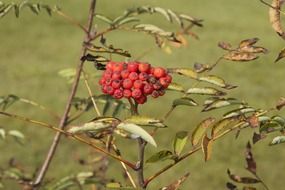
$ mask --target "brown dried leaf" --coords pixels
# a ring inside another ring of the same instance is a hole
[[[277,59],[276,57],[275,63],[284,58],[285,56],[285,48],[283,48],[279,53]]]
[[[212,126],[212,124],[216,121],[215,118],[211,117],[204,119],[195,129],[192,134],[191,142],[193,146],[196,146],[205,135],[207,129]]]
[[[265,134],[259,134],[255,132],[254,133],[252,139],[253,144],[257,143],[257,142],[266,137]]]
[[[248,143],[246,149],[245,156],[246,162],[247,164],[246,169],[252,173],[252,174],[256,175],[256,167],[257,169],[256,163],[253,156],[251,149],[251,146],[249,142]]]
[[[200,73],[202,73],[203,72],[211,69],[211,66],[207,64],[196,63],[195,62],[194,67],[195,72]]]
[[[182,183],[189,177],[190,173],[187,173],[180,178],[169,185],[165,187],[161,188],[161,190],[178,190]]]
[[[247,117],[247,121],[252,128],[255,128],[259,126],[260,124],[258,117],[255,115],[250,116],[248,119]]]
[[[252,38],[250,39],[246,39],[241,41],[239,45],[239,48],[243,48],[249,46],[251,46],[258,42],[260,40],[257,38]]]
[[[285,105],[285,98],[283,97],[281,97],[278,101],[276,107],[276,109],[281,110]]]
[[[257,46],[244,46],[246,47],[242,47],[238,49],[242,52],[255,53],[262,53],[264,54],[268,52],[269,51],[265,48]]]
[[[227,54],[223,56],[224,59],[232,61],[243,61],[241,62],[251,61],[256,59],[259,57],[256,54],[247,52],[233,51],[232,51]]]
[[[219,47],[225,50],[230,50],[228,51],[232,50],[232,48],[231,44],[230,44],[226,42],[219,42],[218,44],[218,48]]]
[[[258,183],[261,181],[255,178],[249,177],[241,177],[237,175],[231,173],[229,169],[227,171],[228,175],[232,181],[233,179],[233,181],[238,183],[249,184],[253,184]]]
[[[269,16],[272,27],[275,31],[281,38],[285,40],[285,32],[282,27],[281,22],[280,13],[281,7],[284,2],[285,1],[279,0],[273,0],[271,4],[271,6],[269,10]]]
[[[206,134],[205,134],[202,140],[202,152],[204,153],[204,157],[205,161],[208,161],[210,159],[212,151],[212,146],[214,141],[206,136],[208,135]]]
[[[226,186],[229,190],[237,190],[237,186],[232,183],[228,182],[227,181]]]

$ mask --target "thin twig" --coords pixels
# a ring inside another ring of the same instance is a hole
[[[135,183],[133,178],[128,170],[128,169],[125,164],[126,163],[120,162],[123,168],[129,179],[131,183],[134,188],[138,188],[137,187]],[[112,146],[115,151],[117,155],[117,156],[121,157],[121,154],[119,150],[115,144],[112,144]]]
[[[106,150],[99,147],[90,141],[86,140],[83,138],[79,136],[68,132],[47,123],[40,121],[34,120],[24,117],[6,112],[0,111],[0,114],[9,117],[14,118],[20,120],[38,125],[44,127],[51,129],[59,133],[66,135],[66,137],[76,140],[82,143],[86,144],[90,146],[99,152],[103,153],[117,160],[122,162],[128,166],[133,169],[136,169],[135,164],[133,164],[130,162],[120,157],[122,156],[118,156],[110,153]]]
[[[95,111],[100,118],[101,114],[98,107],[96,103],[90,87],[87,79],[86,74],[84,70],[82,70],[84,79],[85,85],[88,91],[90,97],[92,101]]]
[[[39,171],[33,184],[35,188],[34,189],[38,188],[42,182],[48,169],[56,150],[60,140],[61,134],[59,131],[55,136],[49,150],[44,162],[41,167]],[[73,83],[72,89],[70,93],[69,97],[67,101],[64,113],[60,121],[59,126],[60,130],[65,128],[69,113],[71,109],[71,103],[76,93],[84,63],[84,60],[81,60],[77,68],[75,79]],[[84,42],[89,43],[93,25],[93,16],[95,12],[96,2],[96,0],[91,0],[89,11],[88,21],[87,28],[87,32],[85,36]],[[85,56],[87,52],[87,51],[86,47],[83,47],[82,50],[81,57]]]
[[[257,177],[255,178],[259,180],[263,187],[267,190],[269,190],[269,188],[261,178],[255,173],[254,172],[254,176]]]
[[[24,103],[29,104],[36,107],[40,108],[42,110],[47,112],[56,119],[60,119],[60,116],[56,113],[44,106],[38,103],[28,99],[22,98],[21,98],[18,100]]]
[[[194,153],[202,149],[202,145],[195,147],[191,150],[183,155],[173,163],[166,166],[160,170],[150,177],[145,180],[145,185],[143,186],[147,187],[147,186],[151,181],[177,164],[186,158],[187,158]],[[247,122],[245,121],[243,121],[231,128],[226,130],[222,133],[212,138],[213,141],[217,140],[234,130],[239,128],[240,130],[243,129],[247,128],[249,126],[241,126],[243,125]],[[257,117],[262,115],[268,112],[268,111],[264,110],[266,111],[261,112],[256,115]]]
[[[88,30],[86,28],[73,18],[68,15],[64,13],[60,10],[57,9],[53,11],[55,12],[59,15],[61,16],[72,24],[79,27],[80,28],[86,33],[88,33]]]

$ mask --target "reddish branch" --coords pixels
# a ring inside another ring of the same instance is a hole
[[[34,189],[38,188],[42,182],[48,169],[57,148],[60,140],[61,134],[60,132],[57,132],[54,138],[47,155],[45,160],[33,184],[35,188]],[[63,116],[62,116],[60,121],[59,126],[60,129],[64,129],[66,125],[71,108],[71,103],[77,91],[77,89],[82,71],[84,63],[84,60],[81,60],[77,68],[76,76],[72,86],[72,89],[68,98]],[[89,42],[91,39],[93,21],[95,10],[96,4],[96,0],[91,0],[90,6],[89,9],[89,14],[87,28],[87,32],[85,37],[84,42]],[[83,47],[82,51],[81,56],[82,57],[86,55],[87,51],[86,47]]]

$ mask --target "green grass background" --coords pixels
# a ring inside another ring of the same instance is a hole
[[[213,1],[205,0],[143,0],[139,1],[131,0],[98,0],[96,11],[114,18],[121,13],[124,9],[141,5],[150,5],[173,9],[205,20],[204,27],[195,29],[195,33],[199,34],[200,40],[190,39],[188,47],[174,50],[170,56],[155,47],[151,37],[141,34],[114,32],[108,36],[108,41],[119,47],[130,50],[134,57],[138,56],[147,49],[153,49],[142,59],[155,65],[170,66],[193,67],[194,62],[207,63],[212,63],[224,52],[216,46],[219,41],[226,41],[236,45],[242,39],[257,37],[261,39],[259,44],[269,49],[269,53],[252,62],[242,63],[223,61],[212,73],[223,77],[226,81],[239,87],[231,91],[229,96],[236,97],[247,102],[258,108],[266,108],[274,106],[279,97],[284,95],[285,91],[282,84],[285,79],[284,72],[285,68],[284,61],[274,64],[273,62],[279,51],[283,48],[284,44],[271,28],[268,17],[268,8],[256,0],[217,0]],[[18,20],[12,13],[0,20],[0,95],[15,94],[41,103],[61,114],[71,87],[57,74],[59,70],[75,66],[78,62],[83,36],[82,32],[56,15],[50,17],[43,13],[38,16],[34,15],[25,9]],[[227,168],[232,168],[235,172],[244,174],[243,168],[245,164],[243,155],[246,142],[251,138],[252,130],[242,131],[240,139],[235,140],[233,135],[229,135],[214,144],[212,159],[205,164],[201,151],[162,175],[149,185],[149,189],[157,189],[176,179],[189,171],[191,175],[184,185],[182,189],[225,189],[225,184],[228,180],[226,173]],[[27,135],[27,143],[23,146],[17,145],[10,139],[5,142],[0,141],[0,165],[6,165],[9,158],[14,157],[22,163],[25,168],[32,171],[41,164],[54,134],[52,131],[2,117],[0,117],[0,125],[8,129],[19,129]],[[254,154],[258,164],[258,172],[271,189],[282,189],[285,165],[283,159],[285,155],[284,145],[273,147],[267,147],[269,139],[254,146]],[[166,122],[169,128],[161,131],[155,138],[158,143],[158,148],[147,147],[147,155],[166,148],[170,148],[175,132],[181,130],[193,131],[194,127],[205,117],[218,115],[222,112],[200,113],[200,108],[179,107]],[[61,177],[83,170],[76,162],[74,157],[86,158],[88,149],[81,144],[64,139],[61,143],[47,176],[51,178]],[[84,24],[88,8],[88,1],[66,0],[56,1],[41,1],[52,4],[56,3],[62,7],[64,11]],[[152,100],[140,110],[144,114],[159,117],[171,106],[171,99],[180,95],[171,92],[158,100]],[[17,104],[8,111],[39,120],[43,120],[55,124],[55,121],[35,108],[20,104]],[[121,143],[122,153],[130,159],[135,159],[136,151],[136,144],[122,139]],[[167,22],[161,16],[153,17],[145,16],[144,22],[158,24],[167,30],[175,27]],[[113,177],[120,176],[121,170],[119,163],[111,161],[108,175]],[[168,162],[164,162],[146,166],[146,176],[150,175]],[[79,96],[87,96],[87,92],[82,82],[79,91]],[[194,81],[178,79],[189,87]],[[79,123],[90,119],[95,114],[91,113],[86,117],[81,119]],[[87,72],[97,72],[89,64]],[[99,88],[94,85],[93,89],[96,94]]]

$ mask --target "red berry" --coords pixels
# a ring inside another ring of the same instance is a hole
[[[139,104],[143,104],[147,101],[147,97],[143,95],[139,98],[135,99],[135,101]]]
[[[113,97],[117,99],[119,99],[123,97],[123,90],[119,89],[116,89],[114,92]]]
[[[130,79],[133,81],[137,80],[138,78],[138,74],[135,72],[131,72],[128,77]]]
[[[121,77],[121,72],[117,71],[115,71],[114,73],[113,71],[112,78],[114,80],[122,78]]]
[[[128,63],[127,68],[129,72],[136,72],[138,69],[138,64],[133,62],[134,63],[130,62],[132,63]]]
[[[115,63],[114,64],[112,68],[113,68],[113,71],[116,71],[121,72],[123,69],[123,63],[117,62]]]
[[[153,74],[156,78],[160,78],[165,76],[166,72],[164,68],[160,67],[158,67],[154,69]]]
[[[129,74],[129,71],[127,70],[123,70],[121,73],[121,77],[124,79],[128,78]]]
[[[155,77],[153,76],[149,76],[149,77],[148,81],[152,84],[155,84],[157,81]]]
[[[113,95],[114,91],[114,90],[111,86],[107,86],[106,88],[106,92],[111,95]]]
[[[112,76],[112,74],[113,72],[109,70],[106,70],[105,72],[104,70],[103,77],[107,79],[107,78],[111,78]]]
[[[151,67],[150,68],[150,64],[146,63],[140,63],[138,67],[138,70],[141,72],[149,72]]]
[[[112,85],[111,86],[115,89],[117,89],[121,87],[121,81],[119,80],[113,80]]]
[[[172,82],[172,78],[171,75],[167,74],[169,75],[166,75],[166,79],[168,83],[171,83]]]
[[[165,88],[167,88],[169,84],[168,79],[165,77],[163,77],[159,79],[160,84]]]
[[[125,89],[123,92],[123,96],[127,98],[130,98],[132,95],[132,91],[128,89]]]
[[[148,83],[144,85],[143,92],[145,94],[151,94],[153,91],[154,90],[152,85]]]
[[[111,78],[107,78],[105,81],[106,86],[107,85],[111,85],[112,81],[112,79]]]
[[[106,81],[105,78],[101,78],[99,81],[100,86],[101,85],[105,84]]]
[[[123,80],[123,88],[127,89],[131,89],[133,87],[133,83],[130,79],[127,79]]]
[[[141,72],[139,75],[139,79],[143,81],[146,81],[149,77],[149,75],[145,72]]]
[[[151,95],[153,98],[156,98],[160,96],[159,92],[156,90],[154,90]]]
[[[107,85],[103,85],[101,88],[103,93],[107,94],[107,88],[108,86]]]
[[[141,89],[143,86],[143,82],[140,80],[135,80],[133,84],[133,87],[137,89]]]
[[[132,92],[132,97],[136,99],[140,98],[142,95],[142,93],[140,89],[134,89]]]
[[[158,91],[160,96],[163,96],[165,94],[165,90],[163,89],[162,89]]]
[[[106,70],[113,70],[113,68],[114,62],[111,62],[111,61],[107,63],[106,66]]]
[[[156,90],[158,90],[162,88],[162,84],[161,86],[160,82],[155,82],[157,83],[153,84],[153,88]]]
[[[153,74],[154,73],[154,69],[156,68],[152,67],[151,66],[150,73]]]

